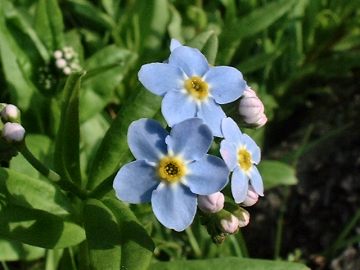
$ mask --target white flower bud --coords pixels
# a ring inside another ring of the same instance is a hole
[[[246,199],[242,202],[242,205],[245,206],[251,206],[255,204],[258,200],[259,196],[254,190],[252,186],[250,185],[248,190],[247,193]]]
[[[223,209],[224,205],[224,196],[221,192],[217,192],[209,195],[199,195],[198,198],[198,205],[199,209],[205,213],[215,213]]]
[[[54,56],[57,60],[58,59],[62,58],[63,54],[61,50],[57,50],[54,52]]]
[[[220,221],[221,229],[222,231],[226,233],[233,234],[237,232],[239,227],[239,219],[233,215],[230,215],[230,219],[223,219]]]
[[[70,74],[72,71],[70,67],[66,66],[63,70],[63,73],[66,75],[70,75]]]
[[[20,111],[15,105],[9,104],[5,106],[1,112],[1,117],[4,123],[7,122],[20,122]]]
[[[250,220],[250,216],[249,212],[244,209],[242,209],[241,214],[237,216],[239,223],[239,227],[244,227],[248,225]]]
[[[67,62],[65,59],[61,58],[60,58],[56,60],[56,67],[60,69],[63,69],[65,66],[66,68]]]
[[[258,128],[262,126],[267,122],[267,118],[265,114],[264,113],[264,106],[260,99],[258,98],[256,94],[251,88],[247,87],[244,92],[243,96],[240,100],[239,107],[239,113],[243,119],[245,123]]]
[[[5,123],[3,128],[2,131],[2,136],[7,142],[11,143],[15,143],[20,142],[24,140],[25,133],[25,129],[20,125],[21,124],[8,122],[6,123]]]

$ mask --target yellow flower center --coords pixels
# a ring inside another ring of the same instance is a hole
[[[251,154],[244,148],[243,148],[238,151],[238,162],[241,168],[246,171],[250,169],[252,165],[251,158]]]
[[[174,183],[180,180],[186,173],[186,167],[184,163],[181,159],[177,157],[165,156],[160,161],[158,165],[157,170],[159,177],[163,180],[169,183]]]
[[[199,77],[197,76],[193,76],[185,81],[184,85],[189,94],[196,99],[201,100],[203,100],[207,98],[209,94],[209,89],[208,84]]]

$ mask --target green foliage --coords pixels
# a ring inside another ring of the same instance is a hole
[[[81,183],[79,151],[80,132],[79,121],[79,102],[80,82],[82,74],[80,73],[70,75],[67,81],[64,90],[64,100],[62,106],[60,127],[59,128],[56,140],[55,155],[56,165],[55,169],[58,170],[62,177],[66,179],[77,183]]]
[[[229,257],[227,258],[223,258],[204,260],[184,261],[164,262],[153,264],[149,270],[174,270],[187,269],[191,270],[214,269],[220,269],[229,270],[234,269],[234,267],[245,270],[260,270],[264,269],[273,270],[305,270],[310,269],[301,264],[294,263],[290,263],[271,261],[252,259],[237,258],[233,257]]]
[[[266,189],[281,185],[293,185],[297,184],[298,181],[296,177],[294,168],[293,168],[286,164],[278,161],[263,160],[258,166],[258,168],[263,178],[264,184]]]
[[[118,200],[112,191],[113,177],[121,166],[133,159],[127,144],[127,130],[130,123],[140,118],[155,118],[166,124],[160,112],[161,98],[150,93],[140,86],[136,74],[144,63],[166,61],[170,52],[169,47],[170,39],[175,38],[184,44],[198,48],[206,55],[211,65],[231,65],[240,69],[248,83],[262,99],[269,122],[266,126],[258,130],[241,129],[250,134],[265,151],[258,167],[267,189],[298,184],[296,165],[301,155],[324,141],[310,141],[310,132],[297,130],[300,136],[305,133],[306,141],[293,153],[276,156],[294,165],[273,160],[272,151],[283,138],[279,136],[297,111],[304,109],[314,95],[320,99],[342,89],[330,90],[323,85],[355,77],[359,68],[359,2],[328,0],[321,1],[301,0],[196,1],[162,0],[149,1],[137,0],[130,1],[110,0],[94,1],[78,0],[15,0],[1,0],[0,5],[0,101],[17,105],[21,109],[26,130],[26,145],[44,166],[54,170],[62,179],[58,182],[37,172],[21,154],[11,159],[17,147],[5,147],[1,140],[0,197],[0,261],[36,260],[35,267],[51,270],[60,269],[171,269],[245,269],[308,270],[303,264],[243,258],[249,255],[242,234],[231,236],[219,247],[213,244],[207,232],[196,218],[191,229],[182,234],[165,229],[155,221],[149,205],[129,206]],[[57,67],[54,52],[67,46],[73,47],[78,56],[82,71],[68,76]],[[359,238],[350,236],[350,232],[360,218],[356,215],[350,226],[345,229],[334,245],[330,246],[327,254],[333,255],[346,245],[358,242]],[[226,109],[238,119],[237,104],[232,103]],[[39,78],[48,75],[52,82],[47,90]],[[278,224],[277,238],[281,236],[281,228]],[[280,250],[280,239],[274,249]],[[341,127],[332,132],[343,132]]]

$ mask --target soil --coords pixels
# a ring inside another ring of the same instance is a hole
[[[306,131],[311,123],[313,127],[310,138],[310,143],[315,142],[300,158],[297,164],[298,185],[291,187],[278,187],[268,191],[255,207],[249,209],[252,215],[252,220],[243,232],[249,246],[249,252],[252,257],[274,258],[274,245],[279,217],[283,214],[282,243],[279,254],[282,258],[292,260],[305,262],[312,270],[353,270],[360,269],[360,241],[356,244],[346,244],[339,249],[331,253],[326,253],[333,244],[341,232],[354,216],[360,205],[360,83],[353,78],[345,82],[337,83],[332,81],[331,86],[332,90],[331,95],[309,97],[308,106],[304,106],[303,111],[298,111],[291,117],[296,129],[289,132],[283,127],[285,136],[280,145],[275,146],[265,151],[265,158],[278,158],[283,156],[291,150],[299,147]],[[360,222],[358,221],[346,239],[360,234]]]

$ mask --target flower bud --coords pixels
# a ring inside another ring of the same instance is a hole
[[[54,56],[57,60],[58,59],[62,58],[63,54],[61,50],[57,50],[54,52]]]
[[[251,185],[249,185],[249,189],[248,189],[246,198],[241,204],[241,205],[246,206],[251,206],[255,204],[258,201],[259,195],[256,193]]]
[[[63,70],[63,73],[66,75],[70,75],[71,71],[72,72],[70,67],[66,66]]]
[[[65,59],[61,58],[60,58],[56,60],[56,66],[57,68],[62,69],[65,67],[66,67],[67,63]]]
[[[233,234],[237,232],[239,227],[239,219],[233,215],[232,216],[231,214],[229,218],[225,218],[220,221],[220,229],[224,232],[226,233]]]
[[[241,209],[242,211],[237,216],[239,223],[239,227],[244,227],[248,225],[250,220],[250,216],[249,212],[242,208]]]
[[[201,211],[205,213],[215,213],[220,211],[224,206],[224,196],[221,192],[217,192],[209,195],[199,195],[198,198],[198,206]]]
[[[18,108],[15,105],[9,104],[5,106],[1,112],[1,118],[4,123],[9,122],[19,123],[20,121],[20,112]]]
[[[259,99],[254,91],[249,87],[247,87],[244,92],[243,96],[240,100],[239,107],[239,113],[243,119],[244,122],[249,125],[257,128],[262,126],[267,122],[267,118],[265,114],[264,113],[264,106],[260,99]]]
[[[2,136],[7,142],[12,143],[16,143],[20,142],[24,140],[25,132],[25,130],[20,124],[16,123],[6,122],[2,130]]]

